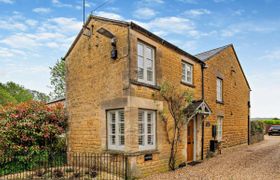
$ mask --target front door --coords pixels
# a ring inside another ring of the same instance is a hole
[[[193,161],[193,155],[194,139],[194,123],[192,119],[188,124],[187,129],[187,162],[189,162]]]

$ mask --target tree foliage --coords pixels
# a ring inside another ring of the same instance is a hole
[[[170,144],[170,148],[169,167],[171,170],[175,170],[176,166],[177,151],[180,140],[181,130],[184,125],[188,124],[191,118],[187,118],[189,117],[184,110],[187,106],[191,104],[193,97],[193,93],[189,91],[181,91],[176,87],[166,82],[164,82],[161,87],[160,90],[160,95],[164,100],[167,104],[168,110],[169,113],[160,112],[162,119],[165,124],[167,134],[168,138],[167,138]],[[168,115],[170,113],[171,117]]]
[[[52,67],[50,67],[51,73],[50,71],[51,78],[50,78],[52,89],[53,87],[53,92],[51,93],[51,97],[54,99],[62,98],[65,97],[65,62],[61,57],[61,59],[57,61],[55,65]]]
[[[46,106],[44,103],[33,101],[22,103],[15,105],[10,104],[6,106],[1,107],[0,112],[0,152],[4,153],[7,156],[16,156],[23,155],[27,157],[43,151],[52,151],[56,149],[56,145],[59,139],[59,136],[65,133],[66,123],[66,118],[64,112],[63,105],[58,105],[50,107]]]
[[[20,85],[13,82],[8,82],[4,84],[2,83],[0,83],[0,105],[5,105],[10,103],[14,104],[28,101],[33,99],[34,100],[45,102],[46,102],[50,99],[49,98],[46,94],[33,90],[26,89],[26,88]]]
[[[44,93],[34,90],[30,90],[31,95],[32,93],[33,99],[33,100],[43,102],[48,102],[50,99],[50,97]]]

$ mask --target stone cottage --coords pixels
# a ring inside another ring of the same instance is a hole
[[[194,56],[134,23],[115,20],[94,16],[90,16],[69,50],[65,57],[67,71],[66,84],[66,107],[69,120],[68,143],[68,152],[93,152],[124,153],[129,155],[129,167],[135,177],[143,177],[154,173],[167,171],[170,149],[170,145],[167,140],[164,124],[158,114],[166,108],[166,104],[159,96],[156,100],[153,95],[158,94],[161,84],[166,81],[184,91],[189,90],[193,92],[194,100],[192,107],[194,113],[193,118],[184,129],[178,152],[178,163],[197,161],[205,158],[210,149],[210,140],[212,140],[212,125],[216,125],[218,141],[222,141],[223,146],[227,147],[247,143],[248,139],[249,98],[250,88],[232,45],[205,52]]]

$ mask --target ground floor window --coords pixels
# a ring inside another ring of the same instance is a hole
[[[123,150],[125,146],[125,123],[124,110],[122,109],[118,109],[120,110],[111,110],[107,112],[107,116],[108,126],[107,132],[108,134],[108,149],[115,150]]]
[[[155,118],[156,120],[156,115],[155,111],[147,110],[139,110],[138,115],[138,139],[139,149],[142,150],[148,150],[155,149],[156,147],[156,133],[155,135],[156,127],[156,123]]]
[[[222,140],[222,131],[223,117],[222,116],[218,116],[217,121],[217,140],[220,141]]]

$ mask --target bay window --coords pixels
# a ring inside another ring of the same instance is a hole
[[[138,139],[139,149],[142,150],[148,150],[155,149],[156,147],[156,132],[155,134],[156,126],[155,128],[156,124],[155,119],[156,118],[155,111],[145,110],[139,110],[138,115]]]
[[[122,109],[118,110],[111,110],[107,112],[108,130],[107,128],[108,136],[108,149],[113,150],[124,150],[125,144],[125,123],[124,110]]]

